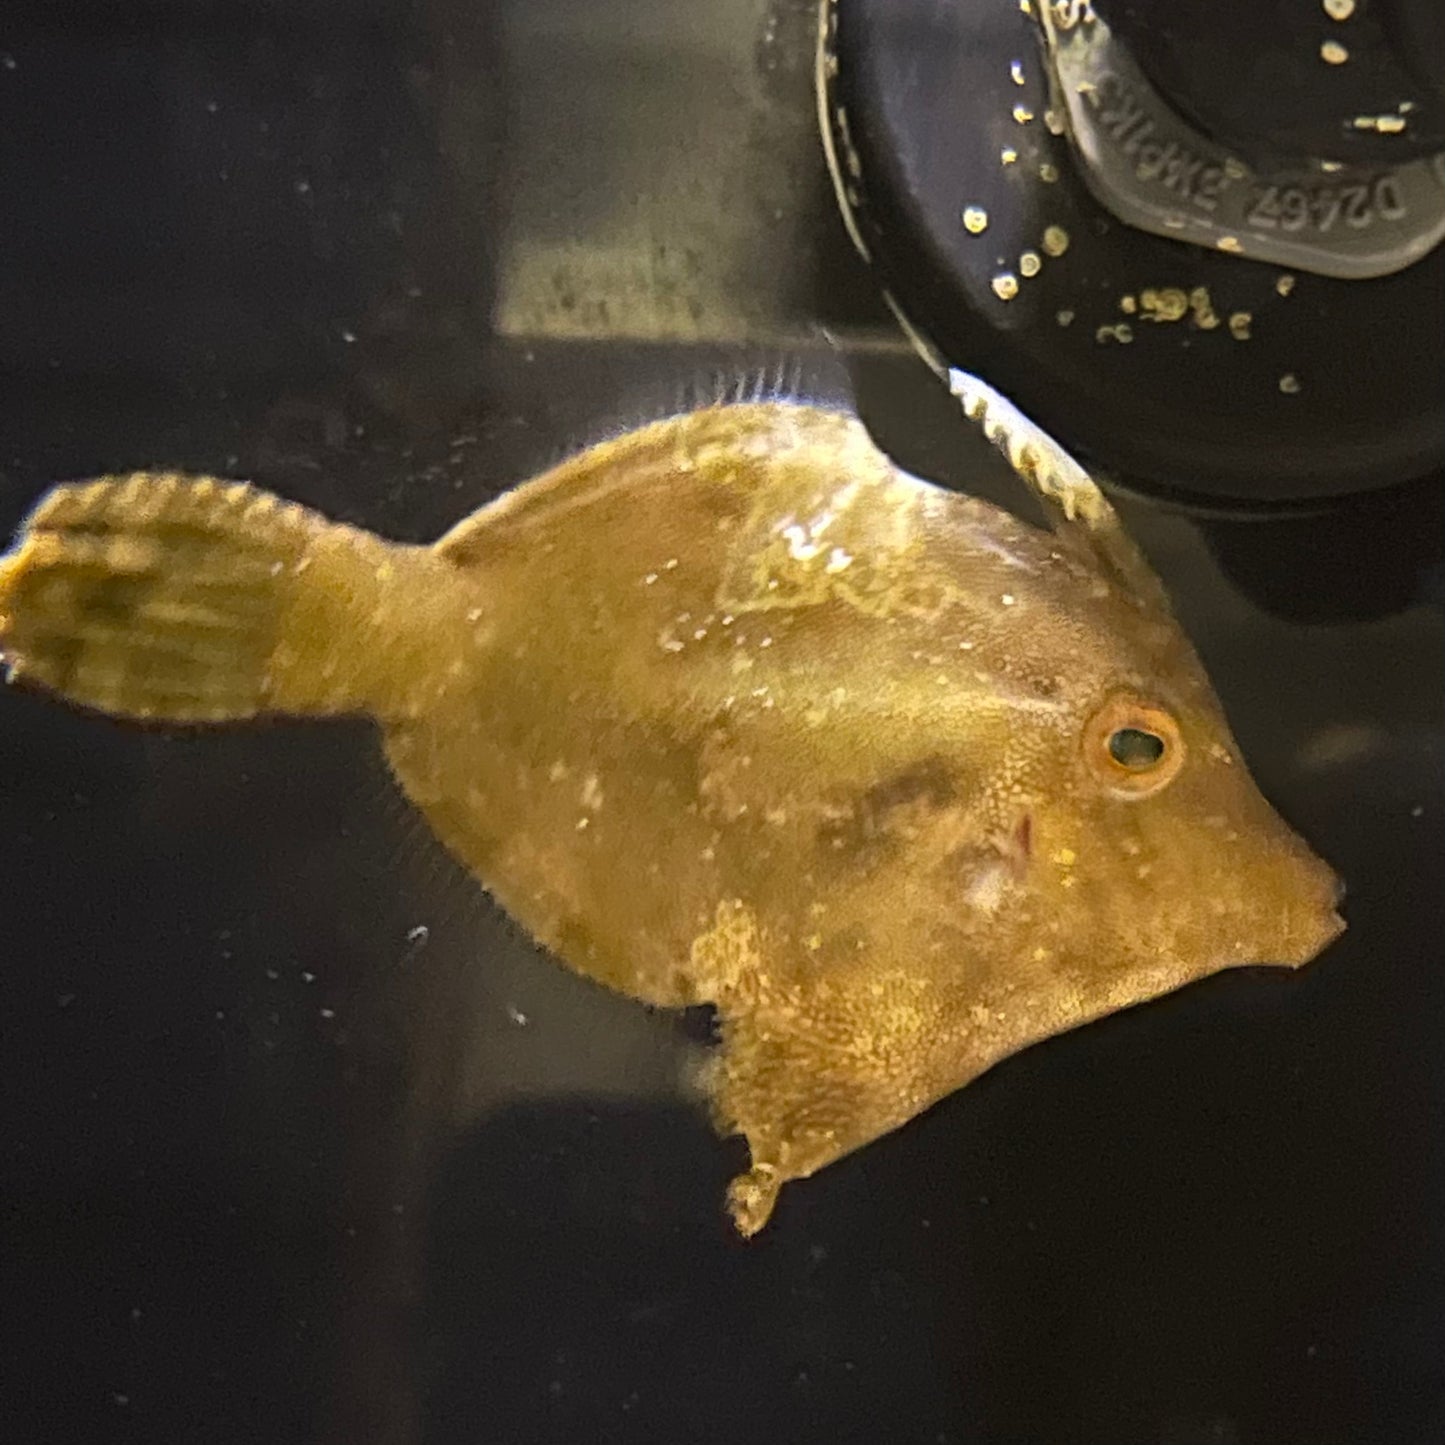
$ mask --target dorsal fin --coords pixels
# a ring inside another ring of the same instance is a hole
[[[507,493],[458,524],[435,544],[438,554],[460,566],[469,566],[497,548],[515,549],[556,528],[561,518],[592,508],[625,489],[629,503],[644,518],[649,507],[665,505],[679,477],[713,466],[722,480],[734,469],[717,465],[725,452],[741,459],[789,444],[801,414],[821,415],[825,410],[794,402],[764,401],[720,404],[666,418],[599,443]]]

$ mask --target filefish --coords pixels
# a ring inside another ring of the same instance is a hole
[[[1250,777],[1214,692],[1159,583],[1093,479],[994,393],[955,377],[955,389],[1042,501],[1049,529],[902,471],[848,410],[777,399],[699,407],[601,442],[484,506],[430,546],[395,544],[241,482],[146,472],[52,488],[0,564],[0,645],[10,676],[101,714],[153,724],[224,724],[267,715],[371,715],[398,783],[450,850],[533,937],[578,973],[653,1007],[714,1006],[719,1034],[704,1084],[719,1130],[746,1136],[751,1166],[730,1183],[727,1207],[744,1237],[766,1224],[781,1189],[904,1124],[1015,1051],[1237,964],[1305,965],[1340,932],[1338,879],[1269,806]]]

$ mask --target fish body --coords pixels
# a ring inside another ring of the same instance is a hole
[[[766,1223],[780,1188],[896,1127],[1025,1045],[1234,964],[1304,964],[1339,931],[1336,879],[1269,807],[1250,779],[1207,678],[1155,579],[1093,483],[1020,461],[1051,516],[1051,531],[902,472],[847,412],[764,401],[691,411],[597,445],[483,508],[429,548],[389,543],[238,483],[145,474],[53,490],[0,567],[0,645],[13,672],[88,708],[142,720],[226,722],[266,713],[375,715],[395,777],[446,845],[535,937],[579,973],[654,1006],[716,1005],[722,1036],[707,1082],[718,1126],[747,1136],[752,1166],[731,1185],[729,1207],[745,1235]]]

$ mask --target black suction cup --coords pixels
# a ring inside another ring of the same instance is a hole
[[[899,313],[952,364],[980,373],[1085,460],[1135,487],[1210,506],[1294,503],[1355,494],[1445,472],[1445,154],[1441,154],[1445,51],[1423,57],[1411,36],[1435,23],[1418,0],[1333,1],[1261,10],[1252,0],[1215,0],[1209,5],[1119,0],[1096,13],[1085,1],[991,0],[945,6],[925,0],[834,0],[824,7],[819,83],[826,138],[849,225]]]

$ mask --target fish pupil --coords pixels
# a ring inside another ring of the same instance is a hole
[[[1165,740],[1153,732],[1137,728],[1125,727],[1114,730],[1108,738],[1107,746],[1111,757],[1118,765],[1132,772],[1146,771],[1159,763],[1165,752]]]

